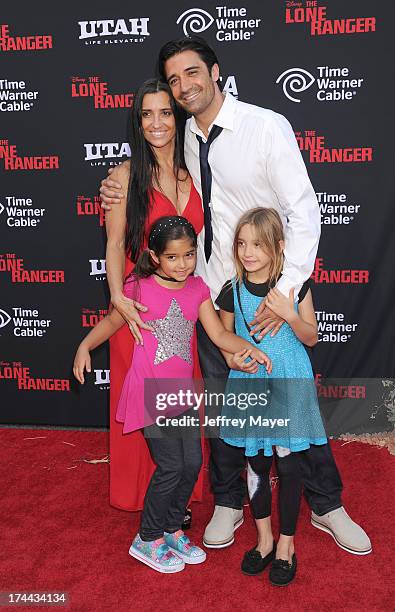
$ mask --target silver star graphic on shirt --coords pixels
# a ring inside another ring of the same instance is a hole
[[[158,345],[155,356],[154,365],[157,365],[177,355],[188,363],[192,365],[191,344],[191,340],[194,329],[194,322],[185,318],[181,309],[175,298],[173,298],[165,318],[146,321],[153,329],[153,334],[158,341]]]

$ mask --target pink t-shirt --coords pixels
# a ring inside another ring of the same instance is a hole
[[[189,276],[183,288],[177,289],[162,287],[155,279],[155,275],[148,278],[127,282],[124,287],[124,295],[142,303],[149,309],[145,312],[140,312],[140,317],[154,328],[153,332],[141,329],[144,345],[135,345],[131,365],[125,378],[117,409],[116,420],[125,424],[122,432],[127,433],[144,427],[153,423],[158,412],[151,405],[153,387],[155,387],[155,379],[173,379],[158,386],[158,390],[183,388],[182,380],[178,384],[176,379],[187,379],[191,381],[193,374],[193,354],[192,345],[193,335],[200,305],[210,297],[210,290],[200,277]],[[150,406],[145,406],[145,398],[150,402]]]

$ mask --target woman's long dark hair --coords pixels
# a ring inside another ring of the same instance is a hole
[[[154,178],[158,182],[159,165],[156,157],[154,148],[148,143],[144,137],[142,126],[142,103],[145,95],[164,91],[169,95],[170,106],[174,115],[176,126],[176,131],[173,164],[174,162],[174,175],[178,179],[180,170],[186,171],[186,166],[184,158],[184,133],[186,117],[186,113],[176,105],[169,86],[164,82],[158,79],[151,79],[144,82],[136,94],[134,101],[128,126],[128,138],[131,149],[131,164],[127,200],[127,224],[125,240],[126,252],[132,261],[136,262],[143,246],[145,225],[149,213],[150,197]]]

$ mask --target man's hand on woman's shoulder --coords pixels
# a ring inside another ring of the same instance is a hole
[[[118,166],[109,168],[107,177],[101,181],[100,194],[102,208],[107,211],[111,210],[113,204],[119,204],[120,202],[126,195],[123,185],[128,184],[130,169],[130,160],[126,160],[119,165]]]

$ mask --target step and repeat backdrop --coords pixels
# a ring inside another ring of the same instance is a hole
[[[312,355],[321,395],[334,399],[326,413],[335,430],[377,431],[390,425],[394,407],[394,273],[394,169],[392,119],[394,104],[391,74],[393,62],[391,4],[360,0],[337,1],[249,0],[221,5],[172,0],[163,4],[150,0],[143,2],[100,1],[72,6],[7,5],[0,18],[0,344],[1,421],[5,424],[36,424],[105,427],[108,423],[109,360],[107,346],[93,354],[93,371],[82,389],[73,381],[71,369],[75,349],[84,334],[106,314],[109,300],[106,280],[104,219],[98,196],[98,185],[109,169],[131,155],[125,131],[135,92],[143,80],[154,75],[158,50],[165,41],[196,33],[206,38],[219,56],[223,89],[244,101],[270,108],[289,118],[317,195],[322,217],[322,237],[312,277],[320,340]],[[367,398],[370,379],[375,379],[375,398]]]

